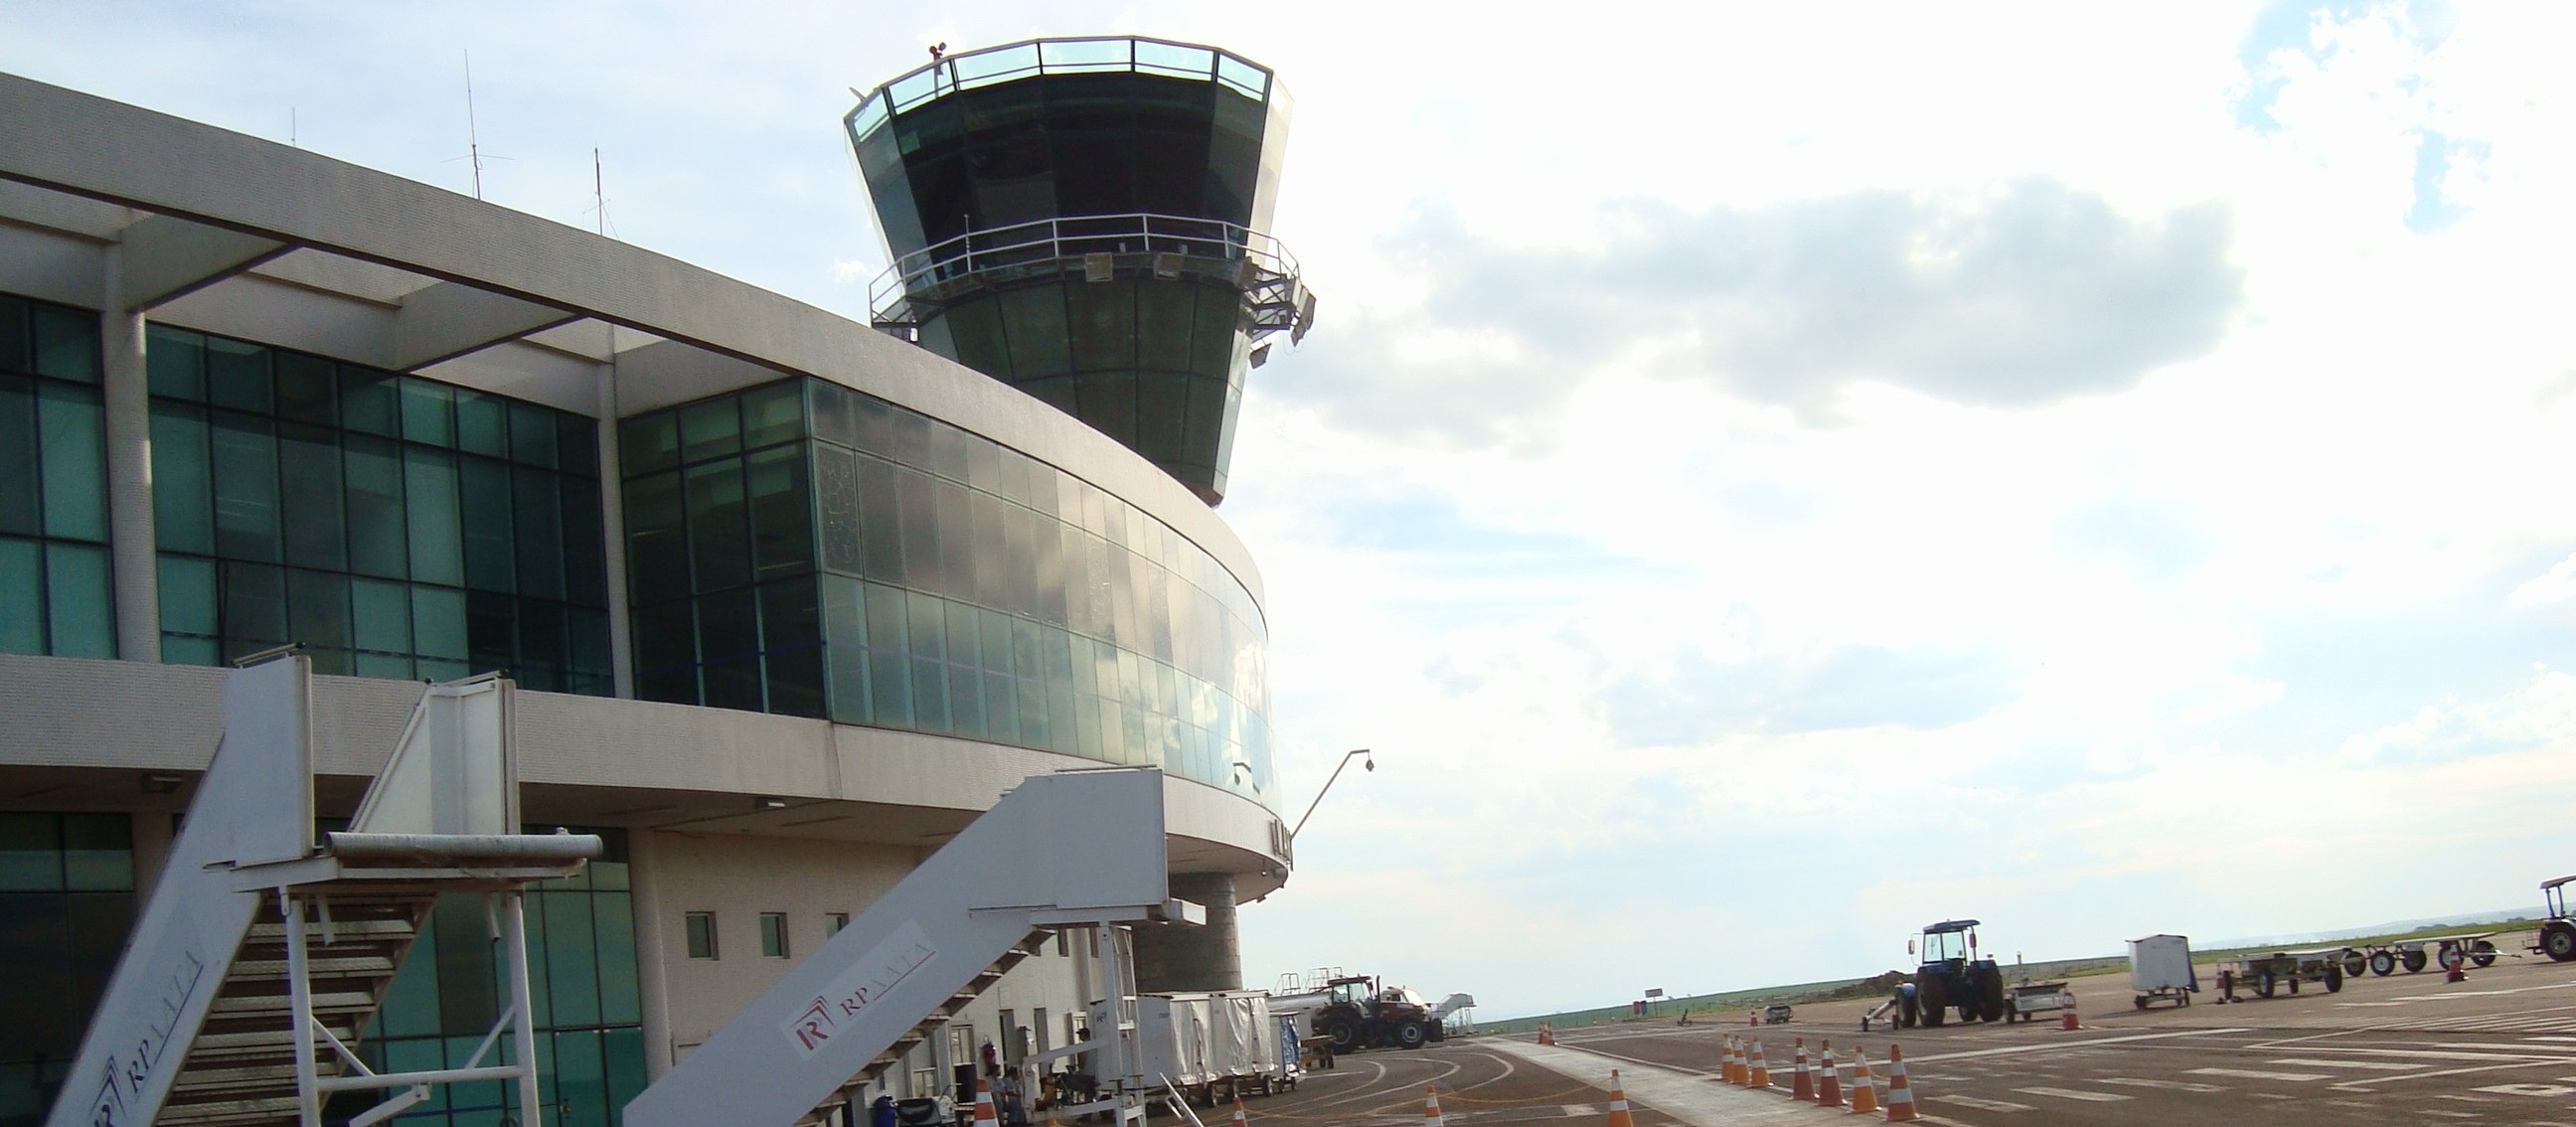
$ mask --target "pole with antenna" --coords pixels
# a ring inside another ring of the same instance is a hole
[[[469,125],[469,161],[472,172],[472,181],[475,198],[479,201],[483,199],[481,176],[483,170],[475,115],[470,56],[470,48],[464,52],[465,87]]]

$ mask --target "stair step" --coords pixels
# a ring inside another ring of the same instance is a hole
[[[208,1012],[209,1017],[273,1013],[283,1015],[291,1011],[292,1003],[289,994],[257,995],[218,997]],[[317,1013],[351,1013],[372,1011],[378,1002],[373,993],[355,992],[335,992],[313,994],[312,1009]]]

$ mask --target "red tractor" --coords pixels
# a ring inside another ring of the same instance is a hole
[[[1329,1039],[1336,1054],[1369,1047],[1394,1046],[1413,1050],[1444,1039],[1445,1029],[1424,998],[1404,987],[1382,987],[1373,976],[1339,976],[1328,979],[1320,990],[1271,998],[1272,1012],[1309,1011],[1309,1029]]]

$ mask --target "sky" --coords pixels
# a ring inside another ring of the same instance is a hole
[[[2553,3],[1786,4],[906,3],[227,5],[0,1],[0,68],[467,191],[466,57],[487,199],[592,228],[596,148],[612,235],[857,319],[886,257],[837,125],[852,95],[926,61],[925,46],[1125,32],[1222,45],[1277,70],[1297,105],[1275,226],[1320,298],[1314,333],[1252,375],[1222,516],[1252,549],[1267,587],[1282,812],[1302,812],[1346,749],[1372,748],[1376,771],[1345,771],[1298,840],[1296,875],[1239,921],[1247,983],[1327,965],[1477,1000],[1490,1018],[1894,969],[1923,923],[1973,916],[1999,956],[2090,957],[2159,931],[2209,942],[2538,904],[2538,881],[2576,870],[2576,361],[2576,67],[2576,6]]]

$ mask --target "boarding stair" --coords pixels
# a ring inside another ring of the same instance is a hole
[[[1115,930],[1119,924],[1145,920],[1204,922],[1203,908],[1168,898],[1161,771],[1105,767],[1029,777],[999,801],[626,1106],[626,1127],[789,1127],[827,1124],[909,1051],[938,1034],[964,1008],[1064,927]],[[1104,1081],[1142,1089],[1125,1044],[1104,1044]],[[1132,983],[1120,942],[1103,943],[1105,982]],[[1139,1108],[1119,1107],[1121,1122],[1137,1121]]]
[[[384,770],[371,783],[348,830],[314,835],[310,663],[289,653],[231,672],[225,690],[225,733],[47,1123],[49,1127],[321,1125],[322,1107],[337,1092],[375,1092],[346,1122],[369,1127],[429,1098],[430,1085],[495,1080],[515,1084],[519,1122],[537,1124],[535,1056],[521,901],[527,885],[576,873],[603,845],[595,835],[519,833],[512,684],[493,675],[426,687]],[[376,1075],[354,1049],[441,894],[485,895],[506,951],[511,1002],[467,1066],[418,1073]]]

